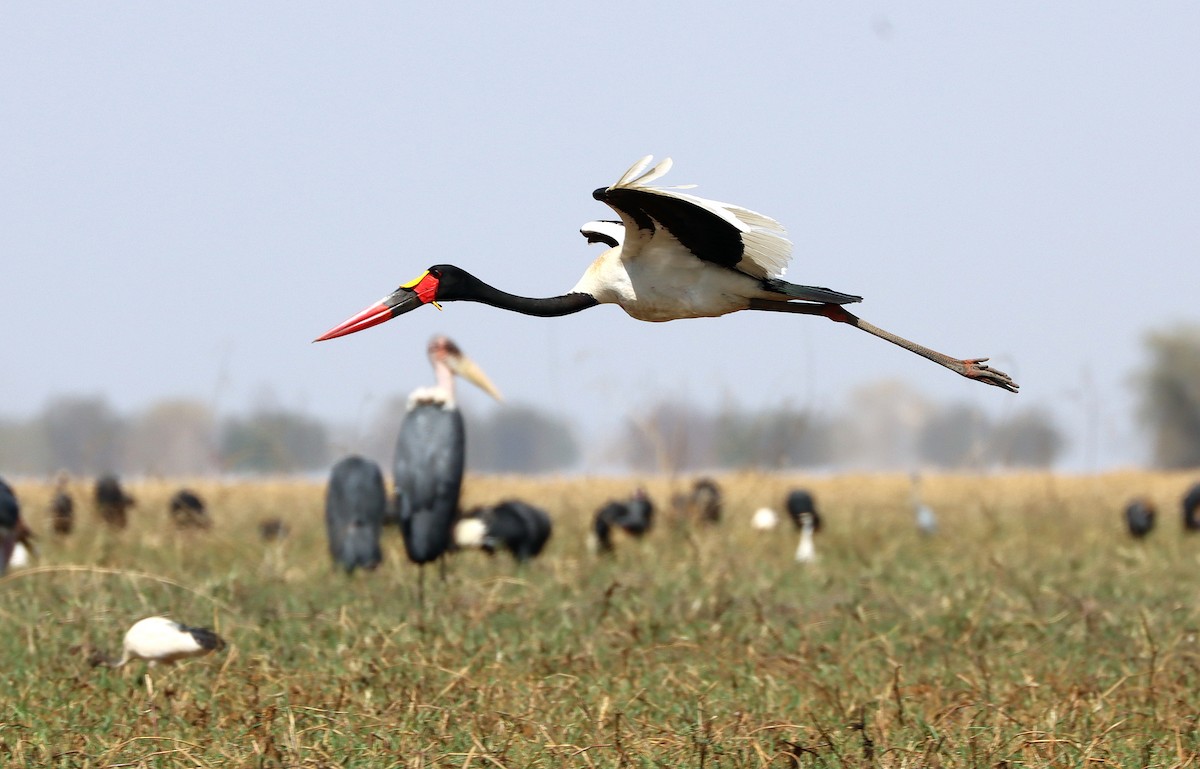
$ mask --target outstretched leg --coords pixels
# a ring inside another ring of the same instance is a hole
[[[947,368],[965,377],[1005,389],[1016,393],[1019,387],[1007,374],[984,365],[988,358],[972,359],[956,359],[923,346],[870,324],[837,304],[823,304],[755,299],[751,299],[749,308],[755,310],[783,312],[824,316],[834,321],[848,324],[899,346]]]

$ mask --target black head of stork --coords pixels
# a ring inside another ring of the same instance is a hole
[[[781,223],[758,212],[681,192],[687,187],[662,188],[649,185],[672,168],[669,158],[650,168],[650,155],[636,163],[613,185],[595,190],[593,197],[614,209],[621,220],[592,222],[580,230],[590,241],[609,245],[567,294],[536,299],[503,292],[454,265],[436,264],[369,307],[326,332],[316,342],[358,332],[430,303],[473,301],[524,314],[542,317],[564,316],[601,304],[617,304],[633,318],[655,322],[698,317],[715,317],[744,309],[817,315],[852,325],[948,368],[965,377],[1015,392],[1019,388],[1008,375],[984,365],[987,358],[955,359],[867,323],[843,307],[863,298],[821,287],[794,284],[781,279],[791,258],[791,244]]]

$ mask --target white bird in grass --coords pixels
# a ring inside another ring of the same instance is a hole
[[[524,314],[545,317],[568,315],[605,303],[617,304],[635,319],[657,322],[686,318],[714,317],[745,309],[818,315],[859,328],[970,378],[1015,392],[1018,388],[1008,375],[984,365],[986,358],[961,360],[939,353],[867,323],[841,306],[861,301],[861,297],[818,287],[793,284],[782,279],[792,252],[783,226],[774,219],[738,206],[700,198],[674,189],[648,186],[672,167],[668,158],[651,168],[649,155],[630,168],[614,185],[596,190],[592,196],[617,211],[621,222],[592,222],[581,231],[591,241],[609,245],[567,294],[545,298],[522,297],[501,291],[453,265],[435,265],[378,302],[321,335],[318,342],[366,329],[426,304],[454,301],[473,301]]]
[[[154,616],[137,621],[124,635],[122,656],[117,661],[98,659],[94,664],[107,664],[112,667],[120,667],[130,661],[137,659],[145,660],[151,664],[170,664],[182,659],[206,655],[225,646],[224,640],[210,629],[195,627],[190,627],[162,616]]]
[[[768,507],[762,507],[755,511],[751,520],[751,526],[756,530],[764,531],[767,530],[773,530],[778,525],[779,517],[777,513],[772,509]]]
[[[800,530],[800,538],[795,555],[795,561],[799,563],[810,563],[816,560],[814,537],[816,527],[814,515],[810,512],[804,512],[799,516]]]

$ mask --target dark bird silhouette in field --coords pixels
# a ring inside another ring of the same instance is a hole
[[[722,511],[722,495],[719,487],[715,481],[709,478],[702,478],[695,481],[690,491],[677,493],[672,498],[672,508],[676,520],[712,524],[719,523]]]
[[[1156,508],[1152,501],[1144,497],[1138,497],[1130,501],[1124,509],[1124,519],[1130,535],[1135,538],[1141,539],[1147,536],[1154,528],[1156,517]]]
[[[133,660],[145,660],[152,666],[159,664],[170,664],[183,659],[202,656],[226,647],[225,641],[210,629],[188,626],[165,617],[155,616],[136,621],[124,635],[121,657],[114,659],[108,659],[101,656],[93,657],[92,664],[119,667]]]
[[[285,521],[277,517],[265,519],[260,521],[258,527],[260,539],[264,542],[274,542],[281,541],[287,537],[290,532],[290,528]]]
[[[103,522],[115,528],[125,528],[128,521],[128,510],[136,504],[134,498],[128,495],[116,475],[108,474],[97,479],[94,490],[94,498],[96,510]]]
[[[1200,530],[1200,483],[1197,483],[1188,490],[1182,500],[1183,528],[1188,531],[1196,531]]]
[[[171,498],[169,502],[169,516],[174,525],[179,529],[208,529],[211,525],[211,520],[204,502],[194,491],[185,488],[177,491]]]
[[[647,170],[652,159],[648,155],[629,169],[614,185],[594,190],[593,197],[616,210],[621,222],[592,222],[580,231],[591,241],[609,245],[567,294],[545,298],[530,298],[503,292],[454,265],[434,265],[381,300],[321,335],[316,342],[363,330],[427,304],[457,301],[473,301],[528,315],[543,317],[568,315],[605,303],[617,304],[635,319],[656,322],[687,318],[722,316],[735,311],[750,310],[820,315],[877,336],[973,380],[1015,392],[1019,388],[1008,375],[985,365],[987,358],[956,359],[876,327],[846,310],[843,305],[861,301],[861,297],[818,287],[794,284],[781,279],[791,258],[792,245],[778,221],[741,207],[705,199],[670,188],[648,186],[671,168],[670,158]]]
[[[602,506],[595,515],[589,545],[594,552],[609,553],[614,550],[613,535],[614,529],[618,529],[635,538],[640,538],[652,529],[655,510],[654,504],[643,489],[639,488],[631,498],[625,501],[611,501]]]
[[[461,376],[482,389],[498,401],[502,396],[476,363],[470,360],[453,341],[443,336],[434,336],[426,349],[435,374],[436,385],[415,390],[409,397],[407,410],[398,436],[393,467],[396,511],[408,558],[420,566],[439,559],[451,545],[454,523],[458,516],[462,481],[465,463],[465,430],[455,397],[455,376]],[[423,604],[424,568],[418,575],[418,600]]]
[[[26,526],[22,519],[19,501],[15,491],[0,477],[0,576],[4,575],[10,567],[17,568],[28,564],[20,562],[22,558],[28,559],[32,554],[32,533]],[[23,556],[21,550],[26,550]]]
[[[552,534],[552,522],[548,514],[539,508],[518,500],[507,500],[496,505],[474,508],[455,524],[454,533],[455,545],[460,548],[477,547],[492,555],[499,549],[507,550],[518,562],[525,562],[539,555]]]
[[[800,533],[800,537],[795,555],[795,561],[803,563],[811,562],[816,559],[815,544],[815,534],[820,531],[822,524],[821,517],[817,510],[814,497],[809,491],[802,489],[797,489],[790,492],[786,498],[785,505],[789,516]]]
[[[349,574],[357,568],[374,570],[382,561],[380,537],[387,495],[382,472],[375,462],[359,456],[349,456],[341,460],[333,467],[327,488],[325,504],[326,526],[330,552],[334,562]]]
[[[69,488],[69,477],[64,473],[60,473],[56,479],[56,488],[50,504],[50,513],[52,530],[57,534],[64,535],[70,534],[73,529],[74,522],[75,504]]]

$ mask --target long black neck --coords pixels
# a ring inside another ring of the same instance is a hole
[[[472,301],[487,304],[498,308],[538,317],[554,317],[572,314],[598,305],[598,301],[590,294],[580,293],[570,293],[556,297],[536,298],[518,296],[499,290],[458,268],[441,267],[443,275],[442,286],[438,298],[447,301]]]

